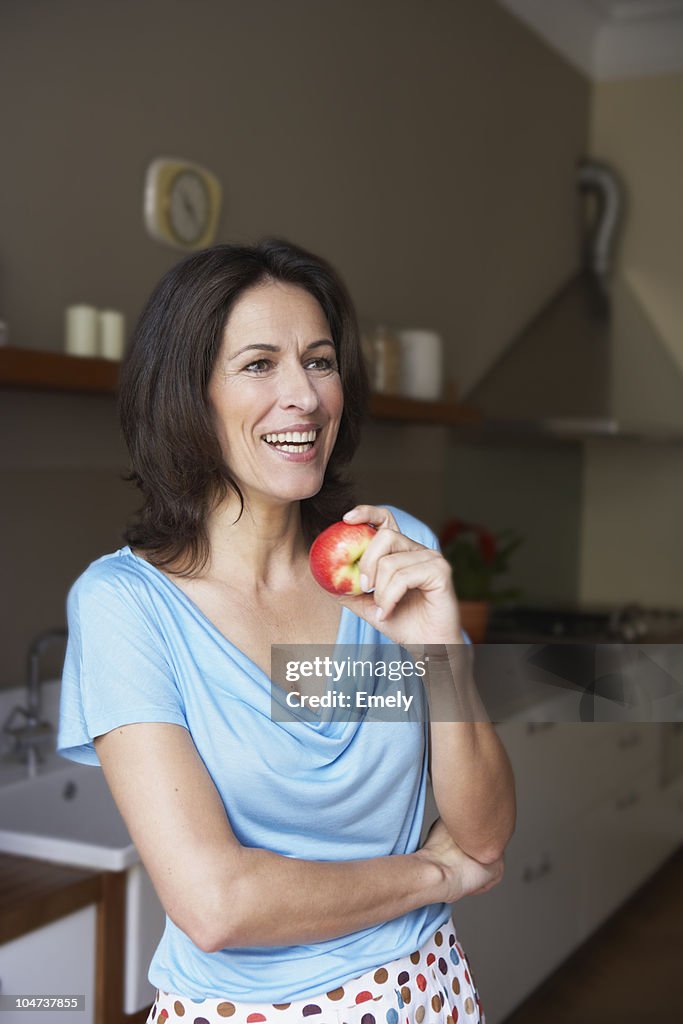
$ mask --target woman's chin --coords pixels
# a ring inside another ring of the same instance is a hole
[[[306,483],[299,481],[296,486],[291,485],[279,487],[272,486],[267,489],[260,490],[259,501],[269,503],[275,506],[280,506],[299,502],[314,497],[322,489],[323,479],[319,478]],[[250,495],[245,492],[245,498],[248,503]]]
[[[322,486],[322,482],[314,487],[305,489],[301,488],[286,494],[281,495],[279,500],[284,503],[290,503],[299,502],[314,497],[320,490]]]

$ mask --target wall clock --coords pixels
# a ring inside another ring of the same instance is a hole
[[[210,245],[214,239],[219,217],[221,202],[221,186],[216,176],[200,165],[180,159],[163,157],[156,159],[148,166],[145,183],[144,208],[144,220],[148,233],[154,238],[179,249],[194,250]]]

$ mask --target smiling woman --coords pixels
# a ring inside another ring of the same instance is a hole
[[[354,504],[351,490],[342,473],[358,446],[368,390],[355,311],[342,280],[324,260],[281,240],[268,240],[255,247],[219,245],[189,257],[168,272],[150,298],[138,322],[135,337],[121,371],[120,412],[123,433],[131,455],[131,479],[145,496],[137,524],[131,524],[125,536],[132,547],[144,549],[157,568],[174,567],[176,573],[192,575],[204,567],[210,550],[206,528],[209,509],[222,501],[230,490],[242,501],[241,491],[225,449],[226,414],[231,402],[244,405],[270,397],[272,412],[262,431],[274,434],[316,429],[318,413],[310,391],[303,402],[272,410],[272,396],[280,386],[300,388],[303,381],[293,369],[292,353],[303,371],[313,390],[338,392],[343,410],[336,412],[336,444],[328,412],[322,409],[326,460],[317,456],[322,447],[316,436],[314,465],[325,468],[324,476],[301,504],[302,527],[308,541]]]
[[[478,996],[451,918],[451,904],[462,896],[489,889],[500,879],[513,802],[509,769],[489,723],[433,723],[433,787],[444,810],[421,846],[431,736],[426,685],[415,694],[414,708],[389,729],[376,729],[368,712],[312,722],[309,708],[275,714],[279,689],[270,677],[272,645],[371,647],[375,662],[396,658],[396,643],[436,645],[433,688],[445,672],[442,648],[463,642],[450,570],[429,527],[399,509],[354,505],[343,471],[357,446],[367,390],[354,309],[339,277],[325,261],[287,242],[270,240],[253,247],[223,245],[198,253],[167,273],[142,312],[121,376],[120,417],[143,507],[124,535],[126,546],[90,564],[68,595],[69,640],[63,675],[58,750],[72,760],[99,764],[168,918],[148,975],[158,994],[148,1020],[259,1021],[298,1024],[318,1013],[339,1024],[445,1024],[466,1014],[472,1023],[480,1019]],[[316,535],[341,518],[371,536],[357,563],[363,593],[340,597],[319,587],[311,571],[308,552]],[[367,690],[382,683],[378,669]]]

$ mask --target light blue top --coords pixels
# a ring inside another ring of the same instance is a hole
[[[287,857],[324,861],[354,860],[414,852],[420,845],[427,780],[427,706],[423,687],[415,688],[417,713],[391,722],[372,720],[372,714],[343,715],[343,721],[290,712],[272,716],[272,693],[284,694],[253,661],[227,640],[187,596],[163,573],[125,547],[95,560],[73,585],[67,598],[69,638],[62,680],[58,752],[73,761],[100,765],[91,739],[129,722],[168,722],[187,728],[220,795],[234,833],[242,845],[265,848]],[[239,1001],[288,1002],[329,991],[373,968],[414,951],[450,917],[451,905],[437,902],[386,922],[322,942],[284,946],[228,948],[211,954],[201,951],[167,916],[165,929],[147,975],[153,987],[199,999],[224,997]],[[391,643],[363,620],[344,607],[336,644],[386,644]],[[391,508],[401,532],[432,549],[439,545],[428,526],[404,512]]]

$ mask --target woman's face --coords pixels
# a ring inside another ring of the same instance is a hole
[[[325,469],[335,444],[343,407],[343,393],[332,336],[324,312],[316,300],[302,287],[278,282],[270,282],[247,290],[234,305],[225,327],[221,348],[209,382],[209,396],[214,413],[218,437],[227,465],[247,501],[256,498],[288,503],[315,495],[322,486]]]

